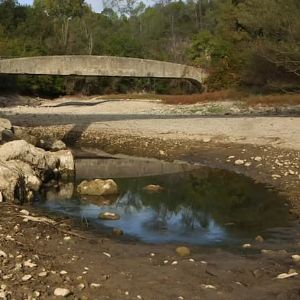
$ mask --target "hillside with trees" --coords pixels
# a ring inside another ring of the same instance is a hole
[[[82,0],[35,0],[32,6],[22,6],[15,0],[0,0],[0,57],[17,57],[47,55],[108,55],[154,59],[194,65],[204,67],[211,73],[206,87],[211,91],[233,88],[264,92],[296,92],[300,90],[300,0],[215,0],[157,1],[150,8],[138,0],[103,0],[105,8],[101,13],[96,13]],[[76,78],[17,76],[1,76],[0,86],[2,90],[13,90],[26,93],[40,93],[52,95],[76,93],[100,93],[146,91],[165,93],[192,92],[197,91],[193,85],[185,81],[142,79],[106,78]]]

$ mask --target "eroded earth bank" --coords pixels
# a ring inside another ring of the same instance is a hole
[[[228,170],[251,177],[258,184],[262,183],[271,188],[278,190],[289,213],[289,226],[282,230],[280,242],[265,236],[254,235],[239,245],[232,247],[212,247],[179,243],[152,244],[116,236],[115,232],[104,232],[91,230],[86,221],[46,213],[39,208],[26,202],[22,205],[9,201],[0,203],[0,220],[0,298],[9,299],[56,299],[59,293],[70,299],[299,299],[300,239],[299,227],[300,201],[299,169],[300,159],[300,144],[299,121],[296,107],[277,115],[272,110],[267,112],[259,107],[251,116],[239,108],[231,111],[231,117],[221,109],[211,109],[202,114],[203,108],[189,106],[188,111],[151,101],[131,101],[75,100],[60,100],[43,102],[38,105],[6,107],[1,110],[1,117],[9,119],[14,127],[4,129],[4,148],[13,143],[22,143],[21,149],[13,159],[11,151],[6,150],[6,159],[1,155],[1,165],[17,158],[24,163],[23,151],[37,151],[42,158],[38,162],[26,161],[33,173],[31,190],[36,189],[50,172],[42,172],[46,167],[56,176],[62,172],[56,150],[69,151],[53,148],[46,141],[63,140],[76,157],[100,157],[118,154],[142,157],[149,157],[179,163],[188,163],[193,166],[201,165]],[[176,253],[177,246],[187,246],[191,253]],[[27,191],[14,196],[21,200],[21,196],[28,198],[31,194]],[[5,141],[15,139],[27,140],[23,141]],[[4,172],[2,180],[6,180]],[[272,204],[267,209],[272,210]]]

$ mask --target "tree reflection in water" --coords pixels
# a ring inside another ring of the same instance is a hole
[[[73,214],[77,214],[93,220],[103,226],[123,228],[124,232],[150,242],[171,242],[210,243],[222,241],[229,239],[238,239],[255,236],[255,234],[262,234],[266,229],[288,225],[288,208],[284,204],[284,200],[276,192],[261,184],[254,183],[251,179],[240,175],[222,170],[203,168],[201,170],[178,174],[126,179],[117,179],[120,189],[120,195],[112,200],[103,198],[96,200],[85,198],[79,201],[80,197],[75,194],[72,200],[65,200],[60,204],[61,210],[67,211],[67,206],[73,206]],[[97,219],[98,214],[105,211],[112,211],[121,215],[121,220],[114,222],[104,222]],[[156,193],[150,193],[144,190],[145,185],[156,184],[164,187],[163,191]],[[51,201],[53,207],[57,210],[59,203],[55,204]]]

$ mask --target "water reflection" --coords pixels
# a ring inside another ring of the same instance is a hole
[[[275,192],[261,184],[257,184],[247,177],[226,171],[201,168],[200,170],[176,174],[135,178],[120,178],[116,180],[120,188],[120,195],[113,197],[83,197],[75,193],[70,198],[71,185],[63,200],[63,193],[58,193],[56,197],[52,191],[46,193],[48,201],[42,202],[44,207],[71,215],[88,219],[97,226],[109,228],[120,228],[128,235],[136,237],[144,241],[154,243],[181,242],[196,244],[208,244],[241,242],[244,238],[252,238],[259,234],[266,235],[266,231],[271,228],[284,226],[288,225],[288,209],[284,204],[284,200]],[[99,214],[107,211],[119,214],[122,218],[117,221],[103,221],[98,218]],[[158,193],[149,193],[143,188],[150,184],[159,184],[165,189]]]

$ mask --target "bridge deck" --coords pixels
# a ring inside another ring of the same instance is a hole
[[[134,58],[115,57],[107,56],[87,56],[81,55],[79,56],[49,56],[3,59],[0,60],[0,74],[20,74],[43,75],[59,75],[102,76],[125,77],[137,77],[160,78],[173,78],[194,80],[202,84],[207,75],[202,69],[184,65],[167,62]]]

